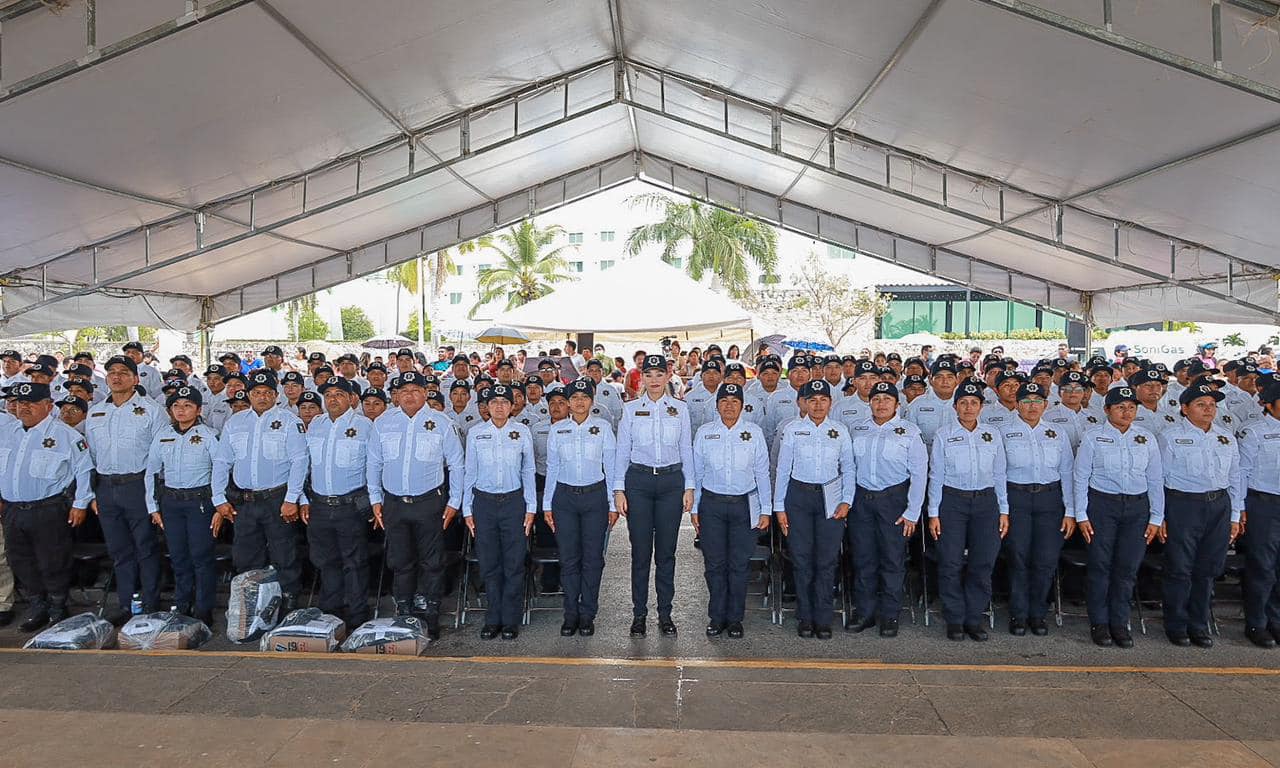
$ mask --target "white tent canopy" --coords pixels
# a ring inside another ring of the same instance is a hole
[[[720,332],[752,328],[751,315],[730,300],[689,278],[684,272],[657,259],[638,257],[619,262],[615,267],[592,275],[586,279],[560,284],[553,293],[503,314],[494,320],[496,324],[510,326],[533,333],[563,333],[594,332],[599,339],[679,335],[703,339],[716,337]]]
[[[140,0],[70,4],[57,14],[38,0],[0,0],[0,275],[5,281],[0,334],[99,324],[96,308],[127,324],[205,327],[376,271],[634,179],[709,201],[798,232],[972,287],[1106,325],[1173,319],[1277,323],[1280,217],[1280,56],[1272,56],[1278,5],[1270,0],[1140,3],[1091,0],[784,0],[768,3],[611,0],[547,3],[494,0]]]

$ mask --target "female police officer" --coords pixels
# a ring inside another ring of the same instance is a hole
[[[561,629],[561,636],[593,635],[604,559],[605,534],[618,518],[612,495],[608,491],[614,480],[616,444],[609,422],[605,418],[591,415],[595,392],[594,382],[583,377],[567,386],[569,418],[550,423],[546,452],[546,484],[543,503],[544,519],[555,536],[560,558],[560,580],[564,594],[564,618]],[[558,399],[564,396],[558,387],[551,395]]]
[[[967,381],[957,388],[953,399],[958,423],[944,426],[937,431],[931,451],[928,494],[929,532],[939,545],[938,578],[949,640],[963,640],[966,635],[979,642],[989,639],[982,625],[984,613],[990,604],[992,575],[1001,540],[1008,531],[1008,507],[1006,483],[1006,457],[998,426],[990,424],[978,425],[983,406],[982,387]]]
[[[757,539],[757,532],[768,528],[770,516],[767,507],[761,512],[761,505],[770,501],[769,453],[762,428],[743,417],[744,394],[739,383],[720,385],[716,394],[716,417],[700,427],[693,441],[693,464],[695,504],[691,522],[700,535],[709,595],[707,636],[714,637],[727,630],[730,638],[742,638],[749,561]]]

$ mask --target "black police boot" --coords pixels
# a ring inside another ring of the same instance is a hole
[[[578,627],[578,620],[575,618],[570,618],[566,617],[560,629],[560,636],[565,637],[570,637],[576,634]]]
[[[48,602],[43,598],[31,598],[27,614],[19,627],[22,632],[29,633],[34,632],[46,626],[49,620]]]
[[[428,639],[433,642],[439,640],[441,635],[440,620],[439,612],[435,611],[427,614],[424,623],[426,627]]]
[[[1098,647],[1111,647],[1113,644],[1113,634],[1110,627],[1105,624],[1096,624],[1091,626],[1090,631],[1092,640]]]
[[[11,609],[0,610],[0,627],[8,626],[14,619],[14,611]]]
[[[1280,625],[1272,624],[1268,624],[1267,630],[1272,636],[1276,640],[1277,644],[1280,644]]]
[[[858,633],[876,625],[876,620],[874,616],[864,616],[859,613],[854,613],[849,622],[845,627],[846,631]]]
[[[814,631],[814,635],[817,639],[824,640],[828,640],[832,638],[832,629],[830,625],[815,625]]]
[[[501,637],[505,640],[513,640],[517,638],[519,634],[519,628],[515,625],[504,625],[501,630]]]
[[[430,611],[430,605],[425,595],[421,594],[415,594],[412,599],[412,606],[411,613],[421,620],[425,621],[427,616]]]
[[[1131,632],[1127,626],[1110,627],[1110,635],[1116,646],[1123,649],[1128,649],[1134,647],[1134,641]]]
[[[1200,648],[1212,648],[1214,644],[1214,640],[1208,631],[1204,630],[1193,630],[1189,632],[1189,639],[1192,644]]]
[[[296,595],[287,593],[282,596],[282,600],[280,612],[280,617],[283,618],[297,609],[298,599]]]
[[[963,626],[959,624],[952,624],[948,623],[946,629],[946,634],[948,639],[952,641],[963,641],[966,635]]]
[[[644,616],[635,616],[630,628],[630,636],[634,638],[637,637],[644,637],[646,634],[646,620]]]
[[[725,624],[721,622],[712,621],[708,623],[705,631],[706,637],[718,637],[724,632]]]
[[[1257,627],[1247,627],[1245,634],[1247,639],[1258,647],[1265,648],[1272,648],[1276,647],[1276,640],[1265,628]]]
[[[1048,626],[1045,618],[1042,617],[1038,618],[1033,618],[1028,620],[1028,625],[1032,634],[1036,636],[1046,636],[1048,633]]]
[[[493,625],[487,624],[482,627],[479,637],[483,640],[490,640],[496,638],[501,632],[503,628],[499,625]]]
[[[412,604],[409,600],[395,599],[396,613],[397,617],[405,617],[413,615]]]
[[[744,635],[744,630],[741,622],[731,622],[727,628],[727,634],[730,639],[741,639]]]
[[[202,622],[212,630],[214,623],[214,612],[210,610],[208,611],[197,612],[195,618]]]
[[[1020,637],[1026,635],[1027,631],[1027,623],[1025,620],[1017,618],[1011,618],[1009,622],[1009,632],[1011,635]]]
[[[1181,647],[1189,647],[1191,644],[1191,640],[1188,634],[1184,631],[1166,631],[1166,635],[1169,641],[1176,646]]]
[[[578,625],[578,632],[580,636],[589,637],[594,635],[595,632],[594,619],[586,619],[580,621]]]
[[[113,625],[118,627],[124,624],[130,619],[132,614],[128,609],[119,606],[112,609],[107,609],[104,613],[103,618]]]
[[[55,624],[68,617],[67,599],[67,595],[50,595],[49,624]]]
[[[964,625],[964,632],[968,637],[977,642],[984,642],[988,640],[988,634],[985,628],[980,625]]]
[[[897,618],[880,620],[879,627],[879,636],[887,638],[892,638],[897,637],[899,629],[899,622]]]
[[[660,617],[659,622],[659,628],[662,635],[667,636],[673,636],[677,634],[677,626],[669,616],[667,617]]]
[[[810,638],[814,637],[814,628],[812,622],[802,621],[798,623],[797,632],[799,637],[804,638]]]

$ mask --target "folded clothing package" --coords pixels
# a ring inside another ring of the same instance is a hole
[[[110,647],[116,639],[116,631],[111,623],[87,612],[69,617],[46,629],[31,639],[24,645],[24,649],[67,650],[96,650]]]
[[[420,620],[415,617],[382,618],[374,619],[363,624],[350,635],[342,646],[343,652],[396,655],[420,655],[428,646],[430,641]]]
[[[130,650],[178,650],[198,648],[212,638],[212,632],[202,621],[172,611],[135,615],[120,630],[118,640],[120,648]]]
[[[234,577],[231,584],[227,614],[227,638],[233,642],[241,643],[256,640],[278,624],[283,594],[276,569],[269,567],[244,572]]]
[[[280,624],[262,637],[259,649],[264,652],[302,652],[323,653],[335,651],[346,636],[345,622],[335,616],[323,613],[319,608],[306,608],[293,611],[284,617]]]

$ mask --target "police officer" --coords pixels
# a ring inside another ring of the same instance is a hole
[[[652,353],[642,360],[641,395],[626,404],[618,431],[614,483],[615,509],[627,518],[632,558],[631,578],[633,617],[630,633],[632,637],[645,636],[650,562],[656,561],[654,577],[660,630],[663,635],[676,635],[677,628],[671,617],[674,588],[675,553],[682,515],[691,511],[693,502],[690,406],[668,393],[670,374],[666,357]]]
[[[1102,646],[1132,647],[1133,641],[1129,625],[1130,600],[1147,544],[1158,534],[1164,515],[1164,478],[1160,452],[1155,436],[1133,423],[1139,403],[1132,387],[1122,386],[1107,391],[1105,408],[1106,422],[1084,433],[1075,459],[1073,486],[1077,526],[1088,545],[1087,582],[1086,596],[1093,643]]]
[[[833,409],[835,418],[849,428],[859,423],[863,423],[871,418],[870,398],[872,389],[879,380],[879,369],[872,361],[863,359],[855,362],[855,375],[851,383],[856,391],[848,397],[839,398],[833,395]]]
[[[375,421],[388,410],[389,398],[385,390],[371,386],[363,391],[359,396],[362,414],[371,421]]]
[[[143,387],[148,397],[157,398],[161,397],[160,389],[163,383],[159,370],[153,366],[144,362],[144,350],[142,344],[136,341],[130,341],[121,346],[124,356],[132,360],[136,368],[137,384]],[[104,370],[109,369],[109,364],[104,366]]]
[[[28,380],[22,370],[22,355],[16,349],[7,349],[0,352],[0,385],[5,387]]]
[[[1241,532],[1241,514],[1244,508],[1239,455],[1234,433],[1223,430],[1214,423],[1223,394],[1204,383],[1185,388],[1179,398],[1183,419],[1166,430],[1160,441],[1165,490],[1165,516],[1159,533],[1164,542],[1163,610],[1166,635],[1174,645],[1208,648],[1214,644],[1208,626],[1214,579],[1223,572],[1227,550]]]
[[[926,446],[931,447],[936,432],[944,425],[956,423],[956,414],[952,401],[955,389],[960,384],[958,367],[953,359],[948,357],[940,357],[934,362],[930,376],[930,390],[909,404],[902,410],[902,418],[916,425],[919,429]]]
[[[144,613],[160,610],[161,547],[147,510],[144,477],[148,456],[154,437],[166,421],[160,404],[135,392],[138,383],[137,366],[132,358],[119,355],[106,360],[105,366],[110,396],[90,409],[86,422],[85,434],[96,469],[96,509],[113,564],[119,604],[107,617],[114,623],[120,623],[128,617],[132,594],[140,592]]]
[[[350,630],[364,623],[368,617],[368,523],[371,513],[367,484],[367,447],[373,428],[373,423],[353,407],[357,397],[350,382],[343,378],[327,381],[321,391],[326,412],[313,419],[305,434],[310,456],[310,484],[301,516],[307,527],[310,560],[320,574],[319,608],[323,611],[343,618]]]
[[[608,421],[591,413],[596,392],[594,382],[586,378],[573,381],[567,389],[568,419],[556,419],[549,427],[546,450],[546,483],[543,500],[544,519],[555,535],[560,557],[560,579],[564,596],[564,617],[560,636],[593,636],[604,558],[605,535],[618,518],[613,494],[608,491],[615,485],[616,441]],[[564,401],[566,391],[556,388],[551,395],[557,401]],[[563,408],[557,402],[553,415],[560,416]]]
[[[1280,577],[1280,454],[1280,383],[1272,383],[1259,395],[1265,414],[1241,431],[1239,443],[1242,483],[1246,489],[1245,504],[1248,528],[1246,539],[1246,577],[1244,581],[1244,605],[1247,638],[1256,645],[1266,648],[1274,647],[1280,640],[1280,591],[1275,590]]]
[[[716,397],[716,418],[699,428],[693,439],[692,449],[695,503],[691,518],[700,538],[709,595],[707,637],[715,637],[725,632],[732,638],[742,638],[749,562],[760,531],[768,530],[770,515],[768,504],[771,500],[768,445],[759,426],[743,417],[744,394],[740,383],[725,383],[719,387]]]
[[[790,358],[787,365],[787,385],[778,385],[765,401],[766,421],[765,432],[771,443],[775,441],[779,429],[800,415],[797,401],[803,385],[808,382],[810,377],[805,356],[799,353]]]
[[[599,358],[594,357],[586,362],[586,377],[592,381],[595,393],[594,398],[595,407],[602,409],[600,415],[607,419],[612,429],[616,432],[616,426],[621,417],[623,409],[623,400],[618,391],[603,380],[604,371],[603,364]]]
[[[824,380],[816,379],[805,384],[799,395],[806,400],[807,416],[792,421],[782,428],[774,491],[774,508],[781,531],[787,537],[793,563],[799,637],[831,639],[832,589],[843,530],[856,489],[856,475],[850,438],[845,425],[829,417],[831,406],[831,386]]]
[[[982,424],[991,426],[998,430],[1017,420],[1017,394],[1022,384],[1028,381],[1027,377],[1016,370],[1005,370],[998,372],[994,379],[994,399],[986,403],[981,413]]]
[[[1006,482],[1006,456],[998,427],[978,421],[984,409],[982,386],[967,381],[958,387],[953,397],[958,423],[939,428],[931,450],[928,495],[929,533],[938,543],[938,569],[939,591],[943,600],[948,640],[961,641],[967,636],[976,641],[987,641],[988,635],[982,624],[991,599],[991,579],[1001,540],[1008,533],[1009,517]]]
[[[392,592],[399,616],[416,614],[424,618],[431,640],[439,638],[439,605],[444,591],[444,563],[443,532],[456,516],[462,500],[463,453],[461,443],[447,416],[427,408],[423,375],[413,370],[401,373],[394,381],[400,404],[377,419],[367,446],[367,485],[376,526],[386,530],[387,562],[393,573]]]
[[[300,588],[301,566],[298,556],[295,524],[300,518],[299,502],[303,492],[308,466],[308,454],[304,426],[299,417],[277,405],[277,380],[274,373],[259,369],[249,375],[249,408],[233,415],[224,426],[213,468],[212,497],[216,510],[213,524],[215,536],[224,522],[236,524],[232,555],[234,568],[239,573],[272,565],[277,569],[283,595],[282,615],[295,609]],[[231,496],[230,481],[235,483],[235,496]]]
[[[66,601],[72,574],[72,528],[81,525],[93,496],[90,481],[92,462],[85,439],[55,416],[49,390],[46,384],[20,382],[10,385],[10,395],[16,402],[16,418],[0,425],[0,512],[9,567],[29,596],[29,610],[19,629],[31,633],[67,617]]]
[[[1048,634],[1046,619],[1048,599],[1063,542],[1074,533],[1073,455],[1068,432],[1045,419],[1048,391],[1041,383],[1029,382],[1021,385],[1018,392],[1018,419],[1000,429],[1006,453],[1008,499],[1010,512],[1008,543],[1010,591],[1010,634],[1023,637],[1029,628],[1034,635],[1041,636]]]
[[[723,365],[719,359],[707,358],[701,368],[701,375],[684,398],[689,410],[691,430],[696,431],[703,424],[711,421],[714,415],[716,393],[723,378]]]
[[[847,630],[860,632],[879,623],[881,637],[897,636],[905,571],[906,546],[918,523],[928,478],[928,454],[919,427],[898,415],[899,395],[896,385],[882,381],[873,386],[871,392],[871,418],[852,427],[852,446],[857,477],[857,487],[849,519],[848,535],[854,573],[853,590],[854,614],[846,625]]]
[[[180,614],[193,615],[212,628],[217,582],[216,564],[211,524],[214,511],[211,486],[213,459],[218,449],[217,433],[201,419],[203,397],[197,388],[182,385],[165,398],[170,421],[158,430],[149,450],[145,474],[146,504],[153,523],[164,531],[174,575],[174,602]],[[163,484],[157,493],[156,475],[163,475]]]
[[[467,434],[462,514],[475,541],[478,560],[486,591],[486,622],[480,634],[481,639],[492,639],[500,633],[504,639],[515,639],[519,633],[523,604],[527,538],[533,528],[537,507],[532,436],[526,426],[510,419],[513,394],[509,385],[497,383],[482,395],[488,404],[490,419]]]

